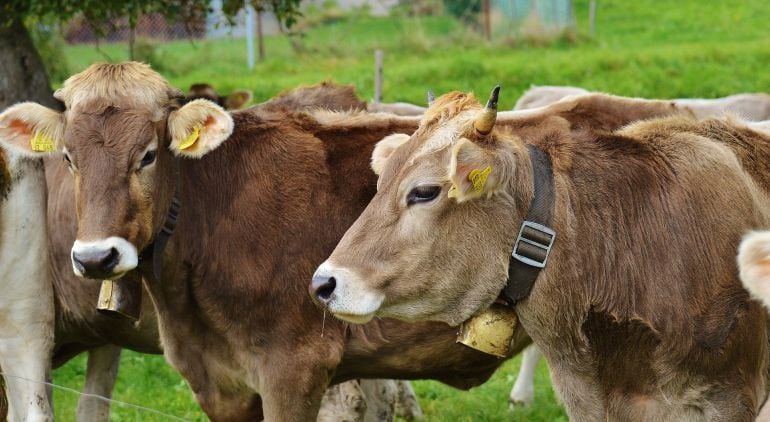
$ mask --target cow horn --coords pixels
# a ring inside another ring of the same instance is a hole
[[[427,95],[428,106],[431,106],[432,104],[435,100],[435,95],[431,88],[430,90],[429,88]]]
[[[485,107],[477,118],[474,123],[474,127],[479,134],[486,135],[492,131],[496,120],[498,103],[498,99],[500,88],[498,84],[493,90]]]

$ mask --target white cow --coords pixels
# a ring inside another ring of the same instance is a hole
[[[6,393],[9,405],[8,421],[51,421],[53,417],[48,388],[40,383],[49,380],[54,332],[54,300],[48,262],[48,245],[46,225],[46,187],[42,160],[26,158],[17,153],[0,149],[0,283],[2,287],[0,298],[0,366],[5,375]]]

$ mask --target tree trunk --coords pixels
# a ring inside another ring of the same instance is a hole
[[[9,23],[0,19],[0,111],[18,102],[25,101],[34,101],[53,108],[60,109],[60,104],[53,98],[47,74],[43,63],[23,22],[17,17]]]
[[[8,421],[8,401],[5,392],[5,382],[4,378],[0,375],[0,420],[4,421]]]

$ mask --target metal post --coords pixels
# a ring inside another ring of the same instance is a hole
[[[373,98],[374,103],[380,103],[382,99],[382,88],[383,68],[383,64],[384,52],[378,48],[375,52],[375,76],[374,99]]]
[[[258,50],[259,56],[258,54],[259,61],[264,61],[265,57],[264,46],[264,37],[262,21],[262,10],[257,10],[256,12],[257,26],[258,46]]]
[[[592,38],[595,34],[595,29],[596,7],[596,0],[591,0],[589,6],[589,33]]]
[[[254,32],[255,13],[254,9],[248,0],[245,0],[246,22],[246,27],[247,51],[247,55],[248,69],[253,70],[255,66],[254,37]]]

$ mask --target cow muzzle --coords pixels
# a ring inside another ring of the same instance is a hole
[[[309,289],[310,295],[316,303],[327,308],[335,316],[346,321],[360,324],[365,323],[372,319],[381,306],[384,300],[384,295],[367,288],[358,276],[353,272],[347,269],[335,267],[327,261],[320,266],[313,276]]]
[[[71,257],[74,273],[80,277],[105,280],[118,278],[138,265],[138,253],[136,248],[125,239],[116,236],[96,241],[84,241],[76,240],[71,251]]]

